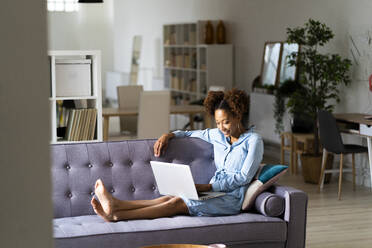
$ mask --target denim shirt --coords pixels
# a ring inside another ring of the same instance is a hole
[[[214,157],[216,168],[215,174],[210,181],[213,191],[217,191],[230,192],[235,191],[237,197],[243,197],[246,187],[251,181],[256,173],[262,160],[263,154],[263,142],[261,136],[254,132],[252,128],[241,134],[238,140],[231,145],[229,138],[225,137],[221,131],[217,128],[211,129],[189,131],[177,131],[173,132],[176,137],[198,137],[212,144],[214,148]]]

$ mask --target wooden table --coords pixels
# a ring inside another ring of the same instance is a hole
[[[199,105],[170,105],[170,114],[182,114],[189,115],[190,121],[190,128],[194,130],[194,114],[204,114],[204,128],[211,128],[211,119],[208,115],[207,117],[203,106]],[[103,141],[107,141],[108,137],[109,123],[109,117],[132,116],[138,116],[138,108],[127,109],[111,108],[102,108],[102,115],[104,120],[103,127]]]
[[[363,137],[367,139],[368,149],[368,153],[370,170],[371,190],[372,188],[372,120],[365,119],[365,116],[370,115],[361,113],[340,113],[336,114],[333,114],[341,130],[339,131]]]

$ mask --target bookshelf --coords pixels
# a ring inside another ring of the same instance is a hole
[[[212,44],[210,45],[204,44],[203,39],[204,28],[207,21],[198,21],[194,23],[187,23],[169,24],[163,25],[163,45],[164,59],[163,63],[164,69],[164,80],[165,88],[168,88],[172,93],[172,104],[187,104],[198,99],[204,98],[210,86],[222,86],[228,89],[232,88],[233,82],[233,48],[232,44]],[[211,21],[215,31],[218,21]]]
[[[52,144],[102,141],[102,111],[101,88],[101,51],[55,50],[48,52],[50,67],[50,99],[49,97],[51,112],[51,142]]]
[[[163,48],[164,86],[171,91],[171,104],[178,105],[185,104],[205,98],[210,86],[220,86],[230,90],[233,86],[233,44],[204,44],[204,38],[205,28],[207,21],[200,20],[196,22],[186,23],[175,23],[163,25]],[[171,120],[175,129],[181,128],[182,123],[187,123],[187,118],[182,118],[180,115],[175,121]],[[218,21],[211,21],[213,26],[215,35]]]

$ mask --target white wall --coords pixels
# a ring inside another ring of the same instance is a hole
[[[0,237],[1,247],[17,247],[46,248],[53,247],[52,232],[52,215],[49,149],[49,95],[49,87],[47,75],[47,45],[45,1],[36,1],[22,0],[16,1],[6,0],[1,2],[0,15],[0,30],[1,34],[0,45],[0,114],[1,118],[0,125],[0,165],[1,169],[0,178],[0,193],[1,197],[0,216]]]
[[[343,26],[337,26],[343,18],[345,0],[314,1],[298,0],[277,1],[271,0],[262,1],[258,0],[206,0],[202,1],[194,0],[160,0],[156,1],[142,0],[133,1],[127,0],[115,0],[114,43],[114,68],[129,71],[130,61],[126,57],[130,57],[131,45],[131,40],[134,35],[143,35],[143,54],[141,62],[141,66],[153,69],[155,75],[161,74],[161,51],[162,25],[167,23],[195,21],[201,19],[222,19],[226,23],[228,35],[235,48],[235,65],[236,85],[241,88],[249,89],[252,81],[260,72],[261,62],[264,42],[268,40],[284,40],[286,27],[301,24],[310,17],[322,19],[332,26],[339,29]],[[332,17],[332,12],[337,13],[338,17]]]
[[[195,21],[199,19],[221,19],[226,22],[228,35],[235,48],[235,81],[237,87],[250,91],[252,81],[260,72],[264,42],[271,40],[286,40],[286,28],[302,25],[310,18],[320,20],[330,26],[336,35],[331,45],[327,47],[328,51],[337,52],[344,56],[348,55],[349,44],[347,35],[355,29],[367,29],[370,25],[369,12],[372,8],[372,2],[365,0],[350,1],[346,0],[285,0],[281,1],[271,0],[228,0],[205,0],[201,1],[195,0],[159,0],[155,1],[145,0],[114,0],[114,70],[129,71],[132,41],[133,35],[143,35],[143,47],[141,61],[141,66],[153,70],[154,77],[162,74],[162,51],[161,47],[162,31],[162,25],[167,23]],[[347,101],[340,105],[340,109],[344,111],[357,111],[368,107],[363,99],[350,96],[350,92],[359,95],[366,96],[366,82],[360,82],[352,85],[342,97]]]
[[[48,12],[48,45],[50,50],[101,50],[102,58],[102,85],[105,89],[105,78],[104,76],[106,71],[112,71],[113,65],[113,22],[114,18],[113,13],[113,0],[105,0],[104,3],[94,4],[79,4],[79,12]]]
[[[338,53],[344,56],[350,56],[348,34],[361,30],[367,30],[371,28],[371,18],[372,2],[367,0],[284,0],[280,1],[272,0],[162,0],[154,1],[148,0],[114,0],[115,13],[114,18],[114,66],[115,70],[130,71],[131,42],[133,35],[143,35],[143,45],[141,66],[152,70],[154,76],[162,75],[162,51],[161,47],[162,31],[162,25],[167,23],[188,22],[203,19],[221,19],[225,21],[230,42],[235,45],[235,85],[250,92],[252,80],[260,73],[264,41],[272,41],[285,40],[287,27],[301,26],[310,18],[316,19],[326,23],[335,32],[335,37],[325,51]],[[354,80],[353,84],[349,87],[341,89],[341,103],[337,106],[336,111],[341,112],[372,112],[372,94],[368,90],[367,80],[359,81]],[[280,139],[273,133],[274,121],[270,109],[273,99],[263,96],[262,99],[257,98],[258,105],[253,107],[256,114],[254,123],[265,123],[257,128],[264,138],[278,143]],[[369,186],[369,174],[359,176],[358,181]],[[345,137],[346,141],[361,143],[365,142],[361,138]],[[369,168],[364,156],[358,162],[364,167],[361,171],[368,172],[365,167]],[[266,102],[267,98],[272,100]]]

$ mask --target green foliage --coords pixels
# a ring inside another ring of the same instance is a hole
[[[266,89],[268,94],[273,94],[276,89],[276,86],[274,85],[259,85],[255,86],[255,88],[259,88]]]
[[[279,134],[284,130],[283,121],[283,116],[285,112],[285,99],[289,97],[296,92],[301,90],[302,86],[297,81],[291,80],[286,80],[275,90],[274,94],[275,98],[274,107],[274,118],[276,122],[275,125],[275,132]],[[298,112],[300,111],[299,109]]]
[[[308,116],[313,120],[315,140],[316,154],[319,154],[318,145],[318,131],[316,123],[317,119],[317,112],[322,109],[332,111],[335,107],[334,102],[340,102],[338,86],[342,84],[347,85],[351,82],[349,71],[351,64],[351,60],[342,58],[337,54],[322,54],[318,52],[318,48],[323,46],[329,42],[334,36],[331,29],[321,22],[310,19],[303,27],[287,28],[287,42],[292,43],[298,43],[300,46],[300,51],[291,53],[289,63],[291,65],[297,65],[299,70],[299,82],[303,87],[290,96],[287,105],[291,113],[295,113],[299,108],[304,115]]]

